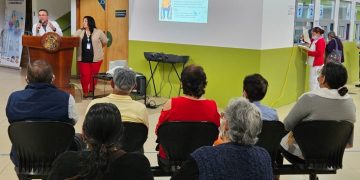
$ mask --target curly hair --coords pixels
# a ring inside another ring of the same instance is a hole
[[[202,67],[200,66],[194,65],[190,65],[185,67],[181,74],[181,81],[183,89],[183,94],[199,98],[205,93],[205,88],[207,84],[206,75]]]

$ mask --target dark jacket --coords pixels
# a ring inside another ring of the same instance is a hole
[[[44,120],[54,120],[74,124],[73,120],[69,118],[69,94],[58,89],[53,85],[46,83],[33,83],[26,86],[24,90],[13,92],[9,97],[6,109],[6,113],[8,120],[10,124],[16,122],[27,120],[35,120],[39,121]]]
[[[272,180],[273,178],[271,158],[266,150],[260,147],[249,145],[242,145],[234,143],[227,143],[212,147],[208,146],[202,147],[193,152],[190,159],[186,161],[179,171],[172,177],[172,180],[223,180],[253,179],[260,180]]]
[[[330,40],[326,46],[325,53],[325,58],[334,50],[336,49],[336,45],[335,41],[336,41],[338,46],[338,50],[342,51],[342,55],[341,62],[344,62],[344,60],[343,45],[340,39],[338,38],[332,38],[334,39]]]

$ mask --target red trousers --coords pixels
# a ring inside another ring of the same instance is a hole
[[[101,61],[90,63],[78,62],[78,67],[80,74],[80,79],[84,95],[88,95],[89,91],[92,91],[97,82],[95,78],[94,85],[93,82],[92,83],[93,79],[92,77],[96,74],[99,73],[100,68],[102,63],[102,59]]]

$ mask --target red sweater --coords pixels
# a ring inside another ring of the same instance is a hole
[[[171,109],[164,111],[162,111],[155,131],[157,135],[157,130],[161,124],[165,122],[172,121],[180,121],[195,122],[206,121],[214,123],[218,128],[220,124],[220,116],[218,112],[216,102],[212,100],[193,100],[188,98],[182,97],[171,98]],[[159,151],[159,155],[164,159],[167,157],[160,144]]]
[[[315,51],[308,51],[308,56],[312,56],[314,57],[314,61],[313,66],[322,66],[324,63],[324,58],[326,45],[325,41],[323,37],[320,37],[315,43],[315,47],[316,47]],[[311,41],[312,44],[315,40],[312,39]]]

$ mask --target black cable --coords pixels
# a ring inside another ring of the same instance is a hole
[[[165,73],[163,73],[160,85],[160,89],[158,93],[161,97],[161,93],[163,89],[163,88],[164,74]],[[165,63],[162,63],[163,68],[162,66],[163,72],[165,68]],[[161,72],[160,71],[160,73],[161,73]]]
[[[168,96],[169,100],[172,92],[173,86],[170,80],[170,76],[172,71],[174,67],[171,65],[170,72],[169,70],[168,77],[168,82],[170,85],[170,91]]]

